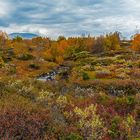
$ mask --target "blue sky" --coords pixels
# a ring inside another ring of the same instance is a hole
[[[136,32],[136,25],[137,27],[137,31],[140,27],[140,0],[0,0],[0,30],[6,31],[7,33],[18,32],[30,32],[54,38],[60,35],[71,36],[75,36],[80,35],[83,33],[87,34],[96,35],[103,34],[107,32],[118,31],[122,32],[124,36],[129,36],[135,32]]]

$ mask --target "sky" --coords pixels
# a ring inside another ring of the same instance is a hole
[[[121,32],[123,36],[128,37],[135,33],[135,32],[139,31],[140,25],[140,0],[0,0],[0,30],[6,31],[7,33],[20,32],[29,32],[52,38],[56,38],[60,35],[69,36],[79,36],[82,34],[89,35],[87,34],[96,35],[105,34],[105,33],[117,31]]]

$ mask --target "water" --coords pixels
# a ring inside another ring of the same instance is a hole
[[[56,69],[51,71],[47,73],[42,74],[37,77],[37,80],[45,82],[48,81],[52,81],[56,80],[56,76],[64,73],[68,71],[69,69],[69,67],[61,66],[62,67],[57,67]]]

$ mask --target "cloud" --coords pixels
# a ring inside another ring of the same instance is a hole
[[[44,36],[45,35],[55,38],[60,35],[71,36],[81,35],[83,33],[97,35],[118,30],[118,31],[123,32],[126,37],[132,34],[136,31],[136,25],[139,29],[140,25],[140,19],[139,15],[140,11],[140,4],[139,0],[85,0],[70,0],[72,1],[66,0],[53,0],[49,1],[45,0],[23,0],[25,1],[17,0],[1,0],[0,5],[1,9],[0,10],[0,29],[9,32],[7,33],[16,32],[31,32],[39,34]]]
[[[10,5],[9,3],[4,1],[0,1],[0,18],[4,18],[4,17],[9,15],[10,11],[10,7],[9,9]]]

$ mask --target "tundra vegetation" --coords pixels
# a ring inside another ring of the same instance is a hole
[[[103,36],[95,37],[73,37],[65,38],[64,36],[60,36],[56,41],[45,37],[38,37],[28,40],[17,36],[16,38],[10,40],[6,33],[2,32],[0,34],[0,139],[5,140],[85,140],[140,140],[140,34],[136,34],[132,40],[121,40],[118,32],[108,34]]]

